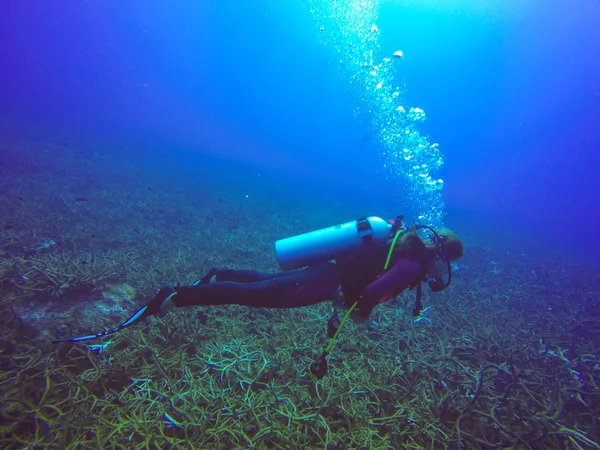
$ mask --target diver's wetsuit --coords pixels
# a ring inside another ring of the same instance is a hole
[[[384,262],[380,262],[382,254],[384,260],[387,253],[385,247],[382,252],[373,253],[346,261],[316,263],[305,268],[273,274],[268,274],[252,271],[221,270],[216,272],[214,283],[176,287],[176,294],[171,298],[176,307],[199,305],[214,305],[235,304],[253,307],[278,308],[295,308],[336,300],[340,286],[344,294],[344,301],[348,308],[357,300],[360,315],[367,317],[377,304],[421,282],[425,272],[425,266],[418,261],[405,257],[394,260],[389,270],[380,276]]]
[[[215,275],[215,282],[201,285],[183,286],[176,288],[176,295],[172,298],[175,306],[240,304],[251,307],[280,308],[292,308],[306,306],[326,301],[334,300],[340,283],[339,277],[335,264],[328,262],[316,264],[300,269],[273,274],[269,274],[253,271],[219,270]]]

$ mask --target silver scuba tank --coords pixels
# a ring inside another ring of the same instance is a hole
[[[275,242],[275,246],[277,261],[281,270],[290,270],[306,266],[312,263],[331,260],[347,256],[364,247],[375,247],[389,242],[392,229],[392,225],[383,219],[371,216],[342,224],[279,240]]]

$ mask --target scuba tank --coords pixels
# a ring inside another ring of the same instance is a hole
[[[277,261],[281,270],[290,270],[304,267],[316,262],[332,260],[347,256],[362,248],[379,246],[389,242],[393,228],[392,224],[378,217],[371,216],[342,224],[276,241],[275,246]]]

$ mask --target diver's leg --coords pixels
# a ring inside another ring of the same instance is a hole
[[[226,269],[224,270],[218,270],[214,275],[214,281],[217,282],[228,282],[227,281],[239,283],[249,283],[263,281],[287,275],[292,272],[268,273],[251,270],[236,270]]]
[[[330,263],[320,263],[303,269],[277,274],[261,281],[245,282],[221,281],[204,285],[183,286],[176,288],[176,293],[168,299],[176,306],[240,304],[251,307],[286,308],[300,307],[334,299],[339,283],[338,273],[334,265]]]
[[[266,280],[279,277],[287,273],[268,273],[251,270],[239,270],[225,269],[221,270],[213,266],[206,274],[192,284],[193,285],[202,285],[217,282],[221,282],[230,281],[240,283],[247,283]]]

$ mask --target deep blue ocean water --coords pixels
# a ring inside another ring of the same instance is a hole
[[[0,125],[4,142],[24,137],[78,143],[118,154],[120,148],[131,149],[142,162],[166,151],[175,160],[189,153],[214,156],[246,165],[250,171],[269,170],[307,192],[326,192],[337,188],[342,196],[391,206],[387,209],[376,208],[375,214],[405,211],[416,216],[423,213],[417,201],[407,200],[404,165],[392,173],[383,166],[396,164],[383,142],[385,120],[372,94],[375,89],[360,82],[364,54],[373,50],[373,66],[400,49],[405,58],[386,76],[403,89],[397,105],[422,108],[428,119],[418,125],[419,132],[438,144],[445,163],[434,174],[445,182],[441,193],[445,224],[478,233],[483,240],[504,234],[581,259],[598,262],[598,150],[600,143],[600,58],[594,50],[600,43],[600,5],[594,0],[510,1],[352,1],[335,3],[347,18],[339,17],[328,2],[260,0],[252,1],[165,2],[128,0],[97,2],[12,2],[3,6],[0,16]],[[358,27],[377,25],[376,36],[359,36]]]

